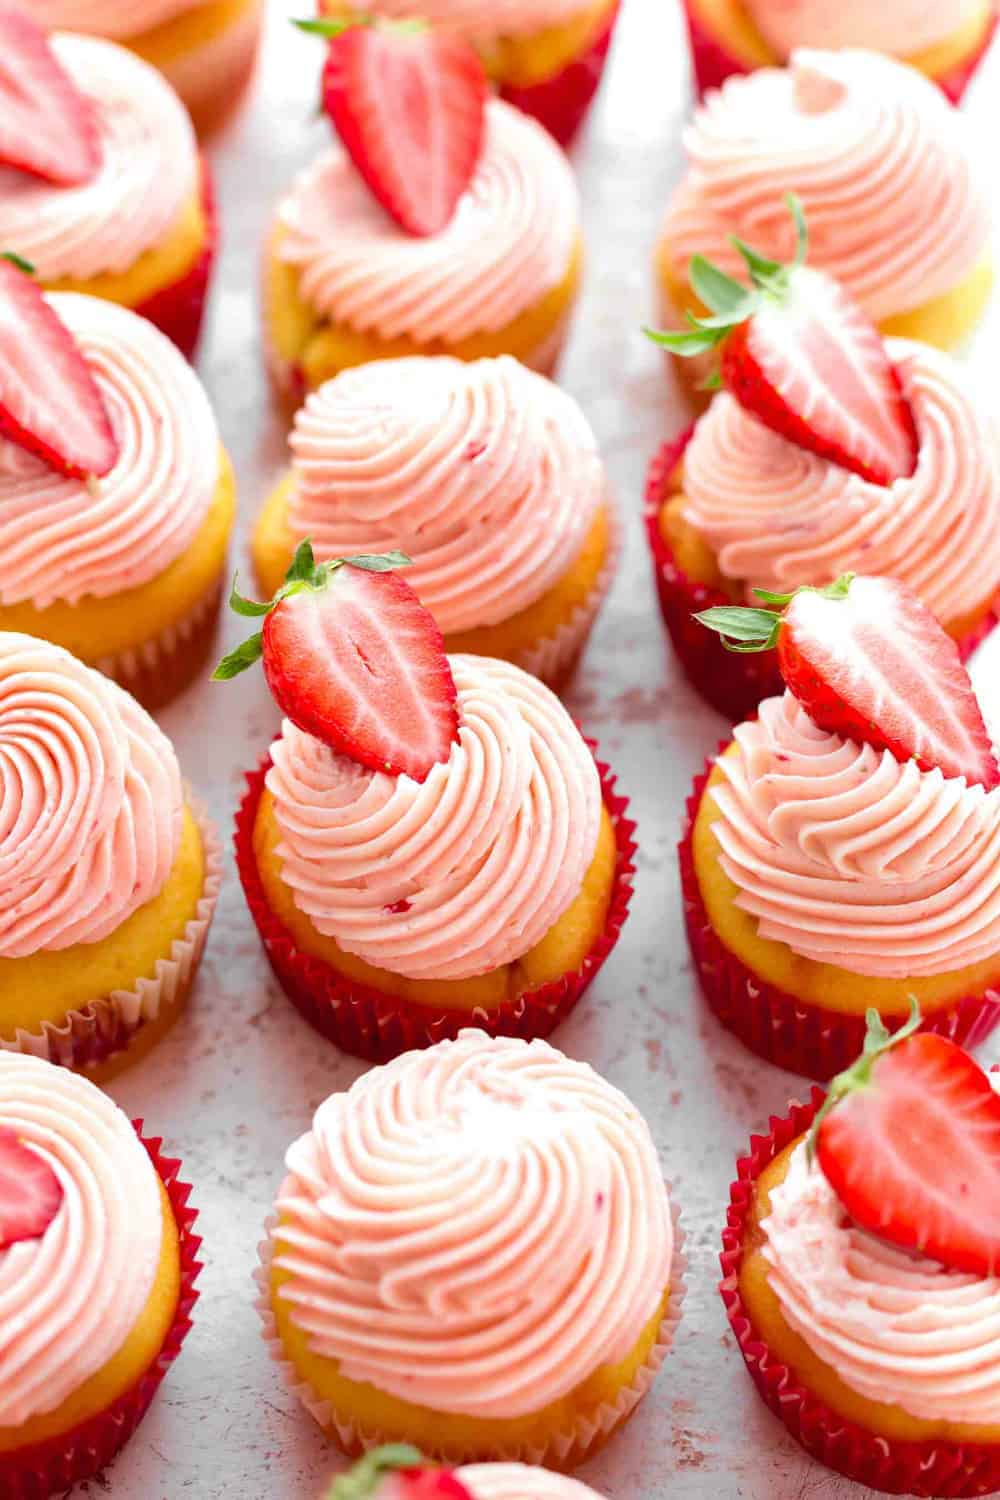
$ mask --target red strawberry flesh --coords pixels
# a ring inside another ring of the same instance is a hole
[[[34,21],[19,11],[0,10],[0,162],[64,187],[79,186],[92,180],[101,165],[101,149],[93,103],[81,94],[51,48],[45,32]]]
[[[901,762],[914,758],[922,769],[939,768],[946,777],[960,777],[991,790],[1000,783],[1000,773],[983,716],[957,646],[911,590],[894,580],[854,577],[844,597],[829,597],[820,591],[802,590],[788,604],[778,639],[778,654],[784,682],[820,727],[889,751]]]
[[[848,1214],[857,1224],[897,1246],[929,1256],[953,1269],[983,1276],[1000,1272],[1000,1100],[985,1073],[967,1053],[946,1038],[924,1032],[903,1040],[876,1061],[870,1083],[846,1095],[820,1123],[816,1149],[820,1166]]]
[[[331,40],[324,75],[324,104],[343,144],[374,196],[401,226],[415,236],[432,236],[446,228],[472,179],[483,147],[488,86],[482,63],[470,45],[458,37],[434,32],[417,24],[382,24],[352,26]]]
[[[367,768],[424,780],[434,765],[447,760],[458,731],[456,692],[440,629],[405,580],[391,572],[373,573],[346,565],[338,569],[323,588],[298,591],[283,599],[263,621],[263,662],[269,686],[279,707],[296,725]]]
[[[22,1142],[14,1130],[6,1126],[0,1126],[0,1251],[25,1240],[40,1238],[54,1218],[63,1199],[63,1190],[58,1178],[43,1156],[36,1150]]]
[[[96,382],[76,342],[32,279],[7,261],[0,259],[0,435],[27,449],[63,475],[79,478],[107,475],[118,461],[119,449]]]

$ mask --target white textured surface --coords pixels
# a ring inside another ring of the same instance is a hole
[[[733,1345],[716,1291],[719,1239],[735,1158],[749,1136],[807,1085],[753,1059],[706,1014],[694,992],[681,925],[674,846],[689,782],[726,728],[679,678],[665,648],[638,514],[645,463],[657,444],[680,427],[656,354],[637,330],[650,309],[649,256],[668,188],[679,169],[679,128],[688,106],[686,60],[673,0],[627,0],[612,66],[586,140],[577,152],[591,253],[586,297],[563,376],[597,429],[629,523],[623,570],[572,695],[572,707],[615,765],[638,818],[641,851],[636,899],[623,939],[594,990],[553,1040],[627,1091],[648,1117],[684,1214],[691,1258],[689,1297],[677,1347],[633,1423],[581,1476],[613,1499],[833,1500],[865,1492],[810,1464],[758,1401]],[[194,1331],[138,1436],[90,1494],[107,1490],[125,1500],[316,1500],[338,1457],[286,1393],[266,1358],[251,1305],[255,1244],[279,1181],[283,1151],[327,1093],[347,1086],[361,1068],[312,1033],[270,979],[230,861],[222,901],[191,1014],[155,1054],[114,1085],[115,1097],[181,1155],[200,1210],[206,1262]],[[294,34],[284,18],[309,7],[274,0],[264,71],[256,99],[216,152],[225,240],[223,273],[202,365],[240,480],[242,529],[237,560],[245,568],[246,529],[280,464],[284,438],[263,391],[256,313],[258,247],[274,196],[327,133],[314,116],[319,44]],[[243,768],[254,764],[277,723],[259,672],[233,685],[198,688],[162,716],[189,775],[229,835]],[[990,86],[980,83],[971,107],[988,119]],[[981,686],[1000,663],[1000,649],[976,665]]]

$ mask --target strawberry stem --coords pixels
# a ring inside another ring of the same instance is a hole
[[[365,1500],[374,1493],[381,1479],[385,1474],[401,1470],[409,1470],[423,1466],[426,1462],[419,1450],[408,1444],[399,1443],[383,1445],[370,1451],[350,1469],[336,1478],[326,1496],[326,1500]]]
[[[867,1031],[862,1054],[852,1066],[833,1079],[823,1105],[816,1116],[807,1142],[807,1155],[810,1166],[815,1159],[819,1130],[826,1117],[849,1095],[871,1085],[875,1065],[880,1058],[916,1032],[923,1021],[917,997],[911,996],[909,1019],[896,1033],[890,1033],[877,1010],[871,1007],[866,1014]]]

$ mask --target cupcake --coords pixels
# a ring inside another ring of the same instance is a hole
[[[42,298],[25,277],[6,265],[0,280],[0,305],[20,334],[34,401],[30,421],[47,411],[61,445],[82,410],[74,386],[60,387],[55,362],[46,362],[54,339],[75,369],[104,426],[111,451],[102,477],[96,477],[86,458],[70,473],[72,455],[0,437],[0,630],[43,636],[116,679],[148,708],[160,707],[200,674],[214,638],[235,505],[234,477],[204,390],[186,361],[151,323],[112,303],[65,292]],[[0,375],[0,408],[6,392]]]
[[[428,1455],[454,1463],[503,1458],[569,1469],[594,1452],[633,1414],[667,1352],[680,1314],[682,1271],[667,1190],[648,1127],[632,1104],[591,1069],[546,1044],[470,1031],[375,1069],[319,1107],[310,1130],[292,1146],[262,1254],[259,1306],[268,1346],[290,1386],[327,1433],[351,1454],[382,1441],[416,1442]]]
[[[669,347],[704,352],[704,339],[720,339],[722,387],[696,425],[659,451],[648,475],[645,518],[662,612],[685,673],[712,704],[735,721],[751,716],[761,698],[781,692],[781,677],[773,655],[731,654],[693,618],[698,610],[830,582],[852,567],[898,579],[918,593],[967,657],[995,625],[1000,576],[1000,429],[960,365],[946,354],[915,342],[882,338],[834,282],[800,264],[781,270],[788,286],[781,300],[761,285],[756,297],[704,264],[695,266],[695,278],[715,300],[732,292],[733,324],[716,315],[714,328],[662,336]],[[846,377],[843,348],[850,347],[861,381]]]
[[[955,645],[910,591],[891,581],[859,577],[796,593],[780,616],[766,610],[712,609],[704,617],[745,650],[776,642],[786,693],[766,700],[695,783],[680,852],[685,919],[696,972],[708,1003],[727,1027],[759,1055],[794,1071],[824,1080],[846,1066],[861,1048],[866,1008],[874,1007],[891,1030],[902,1024],[916,996],[927,1027],[973,1045],[987,1036],[1000,1017],[1000,772],[981,713]]]
[[[863,51],[796,50],[786,69],[765,68],[748,78],[734,78],[708,97],[684,135],[691,164],[669,203],[656,253],[656,272],[664,321],[675,324],[706,309],[685,284],[689,263],[697,253],[708,257],[726,272],[746,278],[746,269],[731,235],[749,240],[761,255],[777,262],[791,259],[795,233],[782,199],[791,191],[800,197],[811,229],[811,264],[836,278],[882,332],[948,348],[960,345],[980,322],[993,285],[988,200],[974,170],[963,118],[923,76],[891,59]]]
[[[311,396],[296,417],[291,442],[291,467],[266,504],[255,528],[253,552],[258,582],[268,597],[280,588],[299,543],[308,536],[319,559],[384,551],[397,543],[413,562],[406,576],[443,631],[448,651],[500,657],[514,662],[558,687],[568,678],[582,650],[613,575],[618,542],[607,480],[592,431],[575,402],[545,379],[506,357],[466,363],[444,357],[382,361],[344,372]]]
[[[468,184],[443,228],[431,233],[409,233],[388,213],[344,147],[334,145],[301,173],[278,207],[267,247],[265,285],[265,336],[270,369],[279,393],[294,403],[344,369],[376,359],[414,355],[449,355],[469,361],[509,354],[542,373],[552,373],[563,345],[580,283],[582,248],[578,194],[570,165],[547,132],[529,117],[499,100],[486,103],[483,141]]]
[[[196,1214],[186,1205],[190,1189],[178,1181],[179,1161],[168,1160],[95,1085],[37,1058],[0,1050],[0,1295],[5,1311],[0,1323],[0,1487],[11,1497],[60,1495],[101,1471],[131,1437],[185,1339],[195,1298],[198,1240],[191,1231]]]
[[[864,1059],[836,1082],[825,1105],[820,1090],[753,1140],[739,1166],[724,1236],[722,1298],[749,1371],[764,1401],[813,1458],[861,1483],[889,1493],[923,1496],[982,1496],[1000,1489],[1000,1366],[997,1359],[997,1310],[1000,1305],[1000,1100],[985,1073],[954,1043],[937,1035],[901,1035],[890,1044],[873,1013]]]
[[[107,1077],[148,1051],[178,1016],[193,985],[221,881],[219,849],[211,827],[185,792],[173,748],[148,715],[124,691],[59,648],[23,634],[0,633],[0,1049],[14,1049]]]
[[[487,0],[380,0],[369,6],[362,0],[318,0],[321,13],[336,21],[374,14],[387,19],[406,19],[418,15],[442,31],[458,34],[475,46],[501,96],[545,125],[562,145],[570,144],[582,124],[599,85],[617,17],[619,0],[510,0],[489,4]]]
[[[576,1479],[533,1465],[514,1462],[498,1462],[464,1465],[457,1469],[430,1465],[417,1448],[407,1444],[394,1443],[372,1449],[348,1471],[334,1479],[323,1500],[602,1500],[596,1493]]]
[[[271,605],[233,598],[239,612],[264,614],[263,630],[224,660],[215,675],[229,678],[262,656],[270,687],[286,719],[262,764],[251,776],[237,824],[237,863],[248,902],[278,980],[308,1020],[343,1049],[377,1060],[454,1035],[472,1019],[496,1034],[547,1035],[581,997],[616,941],[630,902],[634,829],[611,778],[552,691],[518,667],[492,658],[445,654],[441,630],[394,568],[407,560],[400,554],[315,564],[307,542]]]
[[[683,0],[689,32],[692,62],[698,94],[719,86],[732,74],[747,74],[758,68],[784,65],[795,50],[802,47],[837,49],[859,47],[883,53],[909,64],[939,85],[951,102],[958,103],[979,66],[997,29],[996,0],[882,0],[876,6],[857,0],[832,5],[824,0]]]
[[[200,132],[214,129],[225,120],[241,98],[254,70],[263,16],[263,0],[18,0],[18,8],[47,28],[77,32],[107,39],[129,49],[163,75],[185,104]]]

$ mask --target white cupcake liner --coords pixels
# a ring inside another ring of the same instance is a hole
[[[671,1197],[670,1208],[674,1234],[668,1305],[652,1350],[630,1386],[621,1388],[614,1401],[605,1403],[590,1414],[578,1414],[570,1427],[553,1435],[545,1445],[520,1443],[492,1448],[462,1450],[449,1446],[422,1445],[428,1458],[453,1464],[493,1459],[556,1468],[577,1466],[598,1449],[624,1424],[649,1390],[674,1341],[681,1318],[686,1289],[687,1260],[678,1208]],[[272,1307],[270,1281],[278,1216],[272,1214],[265,1223],[265,1238],[258,1247],[259,1263],[253,1274],[257,1290],[254,1304],[261,1319],[264,1341],[287,1389],[296,1396],[322,1429],[350,1456],[399,1439],[397,1434],[363,1430],[354,1423],[341,1420],[307,1382],[303,1381],[284,1351]]]
[[[187,791],[185,799],[199,829],[204,853],[204,884],[195,915],[188,923],[183,936],[174,940],[169,957],[157,961],[155,978],[141,978],[132,990],[118,989],[99,997],[81,1009],[69,1011],[61,1024],[45,1023],[38,1034],[19,1028],[11,1041],[0,1038],[1,1050],[31,1055],[69,1068],[104,1062],[121,1052],[146,1023],[155,1021],[163,1009],[182,1002],[193,981],[205,948],[222,881],[222,846],[216,830],[200,802]]]

